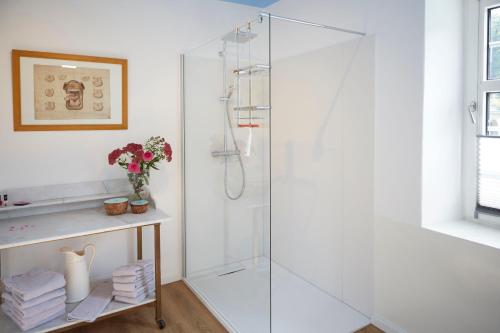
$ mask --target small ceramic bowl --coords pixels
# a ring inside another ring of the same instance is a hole
[[[120,215],[126,213],[128,206],[128,198],[113,198],[104,201],[105,210],[108,215]]]
[[[144,213],[148,210],[148,206],[149,202],[146,200],[135,200],[130,203],[131,207],[132,213],[136,214],[140,214]]]

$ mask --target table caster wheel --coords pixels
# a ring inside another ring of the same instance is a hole
[[[159,329],[164,329],[166,326],[166,324],[164,320],[162,319],[158,320],[157,322]]]

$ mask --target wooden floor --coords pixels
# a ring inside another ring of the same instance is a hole
[[[156,325],[154,318],[154,309],[152,305],[140,308],[135,311],[131,311],[115,317],[96,322],[88,326],[72,329],[65,332],[78,333],[105,333],[118,332],[122,333],[135,332],[192,333],[227,333],[223,326],[218,322],[182,281],[180,281],[162,286],[163,308],[163,314],[168,326],[163,330],[159,330]],[[385,333],[373,326],[369,326],[355,333]]]

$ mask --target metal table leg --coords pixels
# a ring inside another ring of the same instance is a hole
[[[142,253],[142,227],[137,227],[137,259],[140,260],[143,258]]]
[[[157,323],[160,329],[163,329],[166,325],[166,324],[162,316],[161,300],[162,296],[161,283],[161,258],[160,235],[160,224],[154,224],[154,241],[155,263],[155,286],[156,296],[155,307],[156,315],[155,315]]]

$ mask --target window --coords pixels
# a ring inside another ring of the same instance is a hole
[[[500,215],[500,0],[480,0],[480,16],[479,53],[478,94],[477,145],[477,190],[476,217],[481,213]]]

